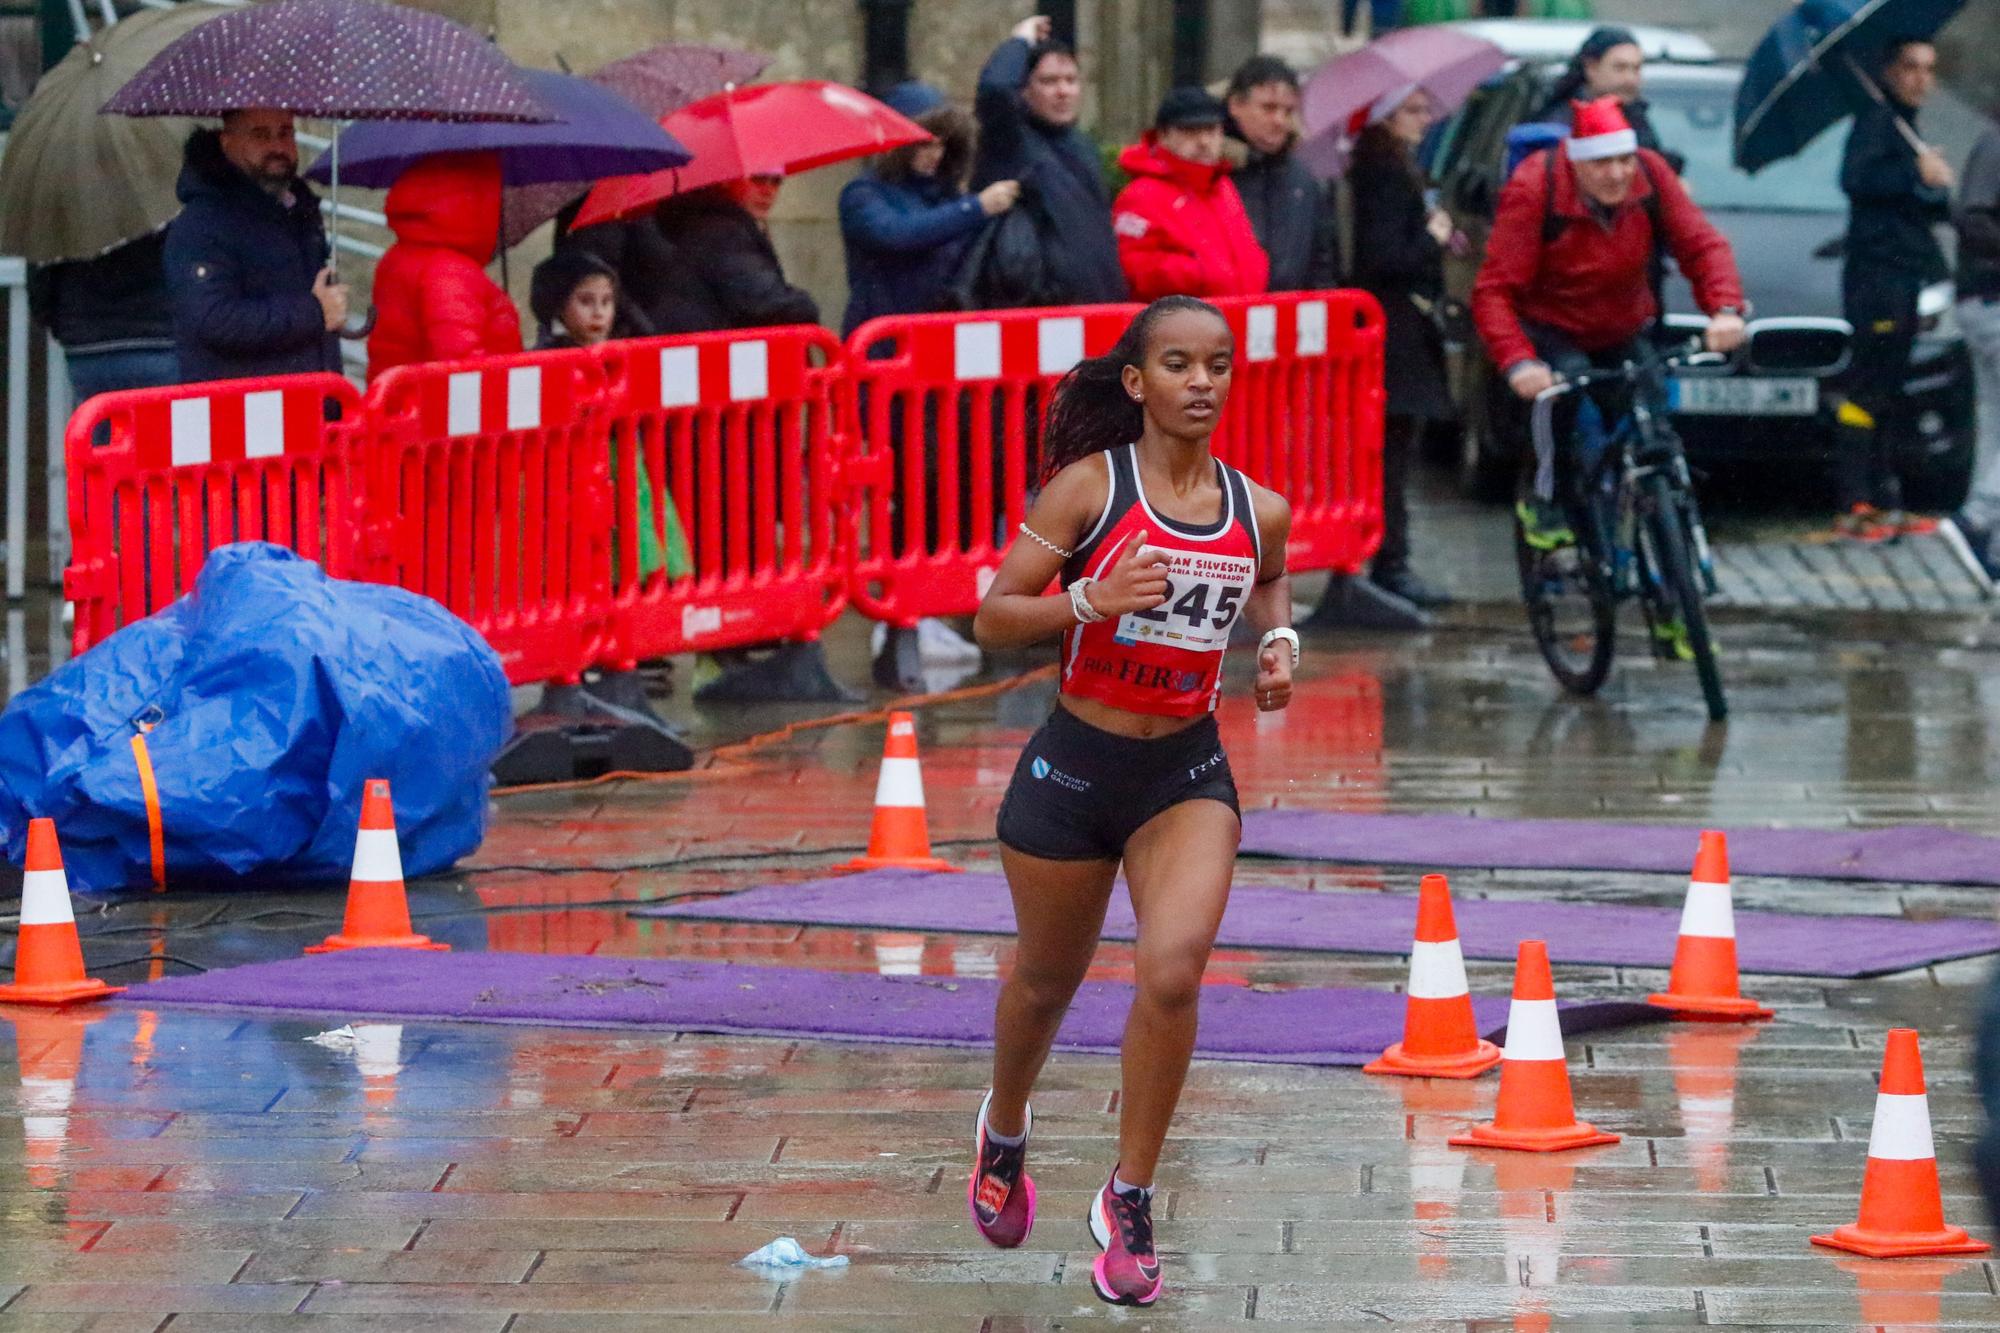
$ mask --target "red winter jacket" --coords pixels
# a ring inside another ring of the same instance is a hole
[[[1470,301],[1474,320],[1494,364],[1504,370],[1537,355],[1521,324],[1525,320],[1563,330],[1586,352],[1610,349],[1630,339],[1658,314],[1647,271],[1654,245],[1650,212],[1644,201],[1656,188],[1665,246],[1691,284],[1698,305],[1705,312],[1743,303],[1742,287],[1730,246],[1694,203],[1669,164],[1652,150],[1639,150],[1646,169],[1637,173],[1630,194],[1605,223],[1592,214],[1568,159],[1558,157],[1552,213],[1564,221],[1554,239],[1544,246],[1545,216],[1550,207],[1547,176],[1550,153],[1525,158],[1504,189]]]
[[[1257,240],[1226,163],[1209,166],[1192,163],[1164,151],[1151,131],[1121,154],[1118,164],[1134,178],[1117,197],[1112,218],[1120,260],[1134,299],[1146,302],[1175,293],[1203,297],[1262,294],[1268,287],[1269,261]]]
[[[389,192],[385,210],[397,240],[378,264],[372,293],[378,319],[368,342],[370,380],[394,366],[519,352],[522,348],[519,314],[505,292],[486,275],[483,267],[496,248],[500,222],[501,174],[496,156],[484,153],[463,153],[428,158],[404,172]]]

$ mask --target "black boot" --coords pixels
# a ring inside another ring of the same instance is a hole
[[[1303,623],[1304,627],[1314,629],[1364,629],[1406,631],[1428,630],[1435,622],[1427,612],[1406,599],[1380,587],[1365,577],[1336,575],[1330,580],[1318,606]]]

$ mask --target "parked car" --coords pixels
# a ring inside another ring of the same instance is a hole
[[[1730,478],[1747,496],[1761,495],[1777,480],[1796,493],[1802,469],[1811,488],[1831,477],[1833,441],[1832,389],[1848,364],[1852,329],[1842,317],[1839,269],[1848,208],[1838,182],[1846,125],[1828,130],[1797,156],[1750,175],[1735,168],[1731,156],[1734,98],[1743,68],[1717,59],[1701,39],[1664,28],[1637,31],[1648,52],[1646,95],[1661,142],[1687,157],[1683,177],[1692,195],[1734,246],[1753,310],[1747,354],[1730,370],[1681,377],[1673,384],[1675,419],[1697,473]],[[1497,20],[1460,25],[1506,48],[1514,61],[1436,130],[1424,148],[1445,205],[1475,242],[1472,254],[1448,269],[1449,291],[1462,303],[1470,289],[1501,187],[1507,131],[1537,112],[1587,25]],[[1923,294],[1924,331],[1913,355],[1907,386],[1917,427],[1905,473],[1912,505],[1936,510],[1954,507],[1966,491],[1973,461],[1973,391],[1969,355],[1954,322],[1952,284],[1938,283]],[[1489,430],[1491,396],[1505,392],[1467,324],[1450,341],[1452,381],[1465,418],[1464,456],[1473,490],[1495,497],[1511,487],[1516,463],[1512,445]],[[1978,133],[1978,117],[1962,103],[1943,93],[1924,111],[1924,133],[1959,161]],[[1682,338],[1703,326],[1687,285],[1670,267],[1662,337]]]

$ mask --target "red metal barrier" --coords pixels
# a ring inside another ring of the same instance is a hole
[[[855,389],[859,423],[848,460],[854,547],[849,589],[855,605],[869,616],[907,627],[925,616],[969,613],[975,610],[1025,512],[1025,497],[1039,470],[1039,429],[1050,388],[1080,359],[1109,350],[1139,306],[1102,306],[1064,309],[889,317],[863,324],[848,340],[848,367]]]
[[[1050,389],[1078,358],[1108,351],[1140,306],[1105,306],[1077,309],[885,318],[866,324],[849,338],[849,367],[856,386],[859,424],[849,464],[855,529],[851,595],[857,607],[872,617],[907,626],[927,616],[974,612],[1025,511],[1026,493],[1039,468],[1038,436]],[[1294,571],[1356,572],[1380,544],[1382,515],[1383,325],[1378,303],[1364,292],[1333,291],[1219,300],[1237,338],[1234,387],[1215,442],[1216,454],[1288,498],[1294,510],[1288,563]]]
[[[285,545],[343,577],[361,577],[355,540],[360,495],[349,469],[347,443],[362,415],[358,393],[337,375],[311,375],[132,391],[91,398],[72,415],[66,434],[67,483],[73,551],[64,579],[65,596],[75,605],[73,651],[82,652],[125,624],[153,613],[192,589],[207,552],[230,542],[260,540]]]
[[[844,609],[847,577],[838,488],[850,391],[839,341],[815,326],[609,343],[597,350],[608,375],[609,434],[617,454],[614,514],[635,516],[617,524],[614,641],[607,664],[623,668],[642,658],[746,646],[776,640],[811,641]],[[650,485],[656,534],[665,540],[670,507],[685,531],[693,571],[673,578],[664,570],[642,578],[638,555],[638,483]]]
[[[367,486],[365,539],[374,579],[433,597],[476,628],[493,645],[511,681],[572,680],[607,654],[611,638],[609,441],[602,365],[589,351],[564,351],[397,368],[372,383],[365,405],[370,419],[364,449]]]
[[[1287,498],[1293,511],[1287,564],[1292,571],[1358,572],[1380,545],[1383,519],[1384,325],[1380,305],[1366,292],[1344,290],[1219,300],[1237,338],[1232,393],[1213,443],[1216,455]]]

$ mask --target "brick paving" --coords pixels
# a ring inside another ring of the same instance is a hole
[[[419,1024],[366,1027],[350,1050],[305,1040],[338,1025],[110,1007],[77,1016],[5,1012],[0,1045],[0,1329],[856,1329],[1048,1330],[1101,1321],[1157,1328],[1717,1325],[1850,1328],[2000,1325],[1995,1266],[1981,1258],[1874,1263],[1813,1252],[1804,1238],[1854,1215],[1883,1031],[1906,1022],[1922,1030],[1949,1217],[1989,1235],[1966,1153],[1981,1120],[1968,1075],[1970,1007],[1991,965],[1977,958],[1855,984],[1749,977],[1779,1019],[1755,1029],[1674,1024],[1591,1034],[1568,1043],[1579,1110],[1625,1142],[1551,1159],[1447,1148],[1443,1137],[1490,1112],[1495,1084],[1377,1080],[1346,1070],[1197,1063],[1162,1168],[1159,1219],[1169,1292],[1151,1312],[1109,1310],[1091,1296],[1082,1212],[1116,1147],[1115,1062],[1058,1055],[1037,1098],[1038,1229],[1019,1252],[984,1249],[964,1216],[965,1130],[986,1074],[980,1053],[654,1034]],[[1840,826],[1916,820],[1997,833],[1994,638],[1984,621],[1932,617],[1869,638],[1837,625],[1729,625],[1724,642],[1735,716],[1727,732],[1708,731],[1688,672],[1625,664],[1599,703],[1558,700],[1511,612],[1493,607],[1422,638],[1314,641],[1300,708],[1275,721],[1229,703],[1223,720],[1246,802],[1321,808]],[[412,887],[421,929],[467,948],[624,953],[988,977],[1012,966],[1010,940],[629,918],[623,903],[819,874],[865,835],[879,729],[808,732],[727,779],[501,797],[491,839],[462,875]],[[85,916],[88,950],[114,980],[285,954],[324,933],[338,894],[266,899],[168,898]],[[992,813],[1018,745],[1048,703],[1036,689],[926,712],[921,725],[934,835],[965,865],[992,866]],[[1986,914],[1991,890],[1740,879],[1740,904],[1790,911]],[[1481,872],[1454,876],[1459,894],[1677,903],[1677,876]],[[1259,985],[1401,985],[1399,960],[1232,950],[1213,974]],[[1295,888],[1413,888],[1411,869],[1245,861],[1240,880]],[[780,1234],[853,1264],[776,1283],[733,1263]],[[1665,981],[1660,970],[1559,967],[1563,995],[1640,995]],[[721,713],[695,721],[712,740],[761,721]],[[833,643],[842,674],[855,679],[858,644],[845,625]],[[1475,990],[1505,992],[1507,967],[1473,963]],[[1110,944],[1096,972],[1129,978],[1130,946]]]

